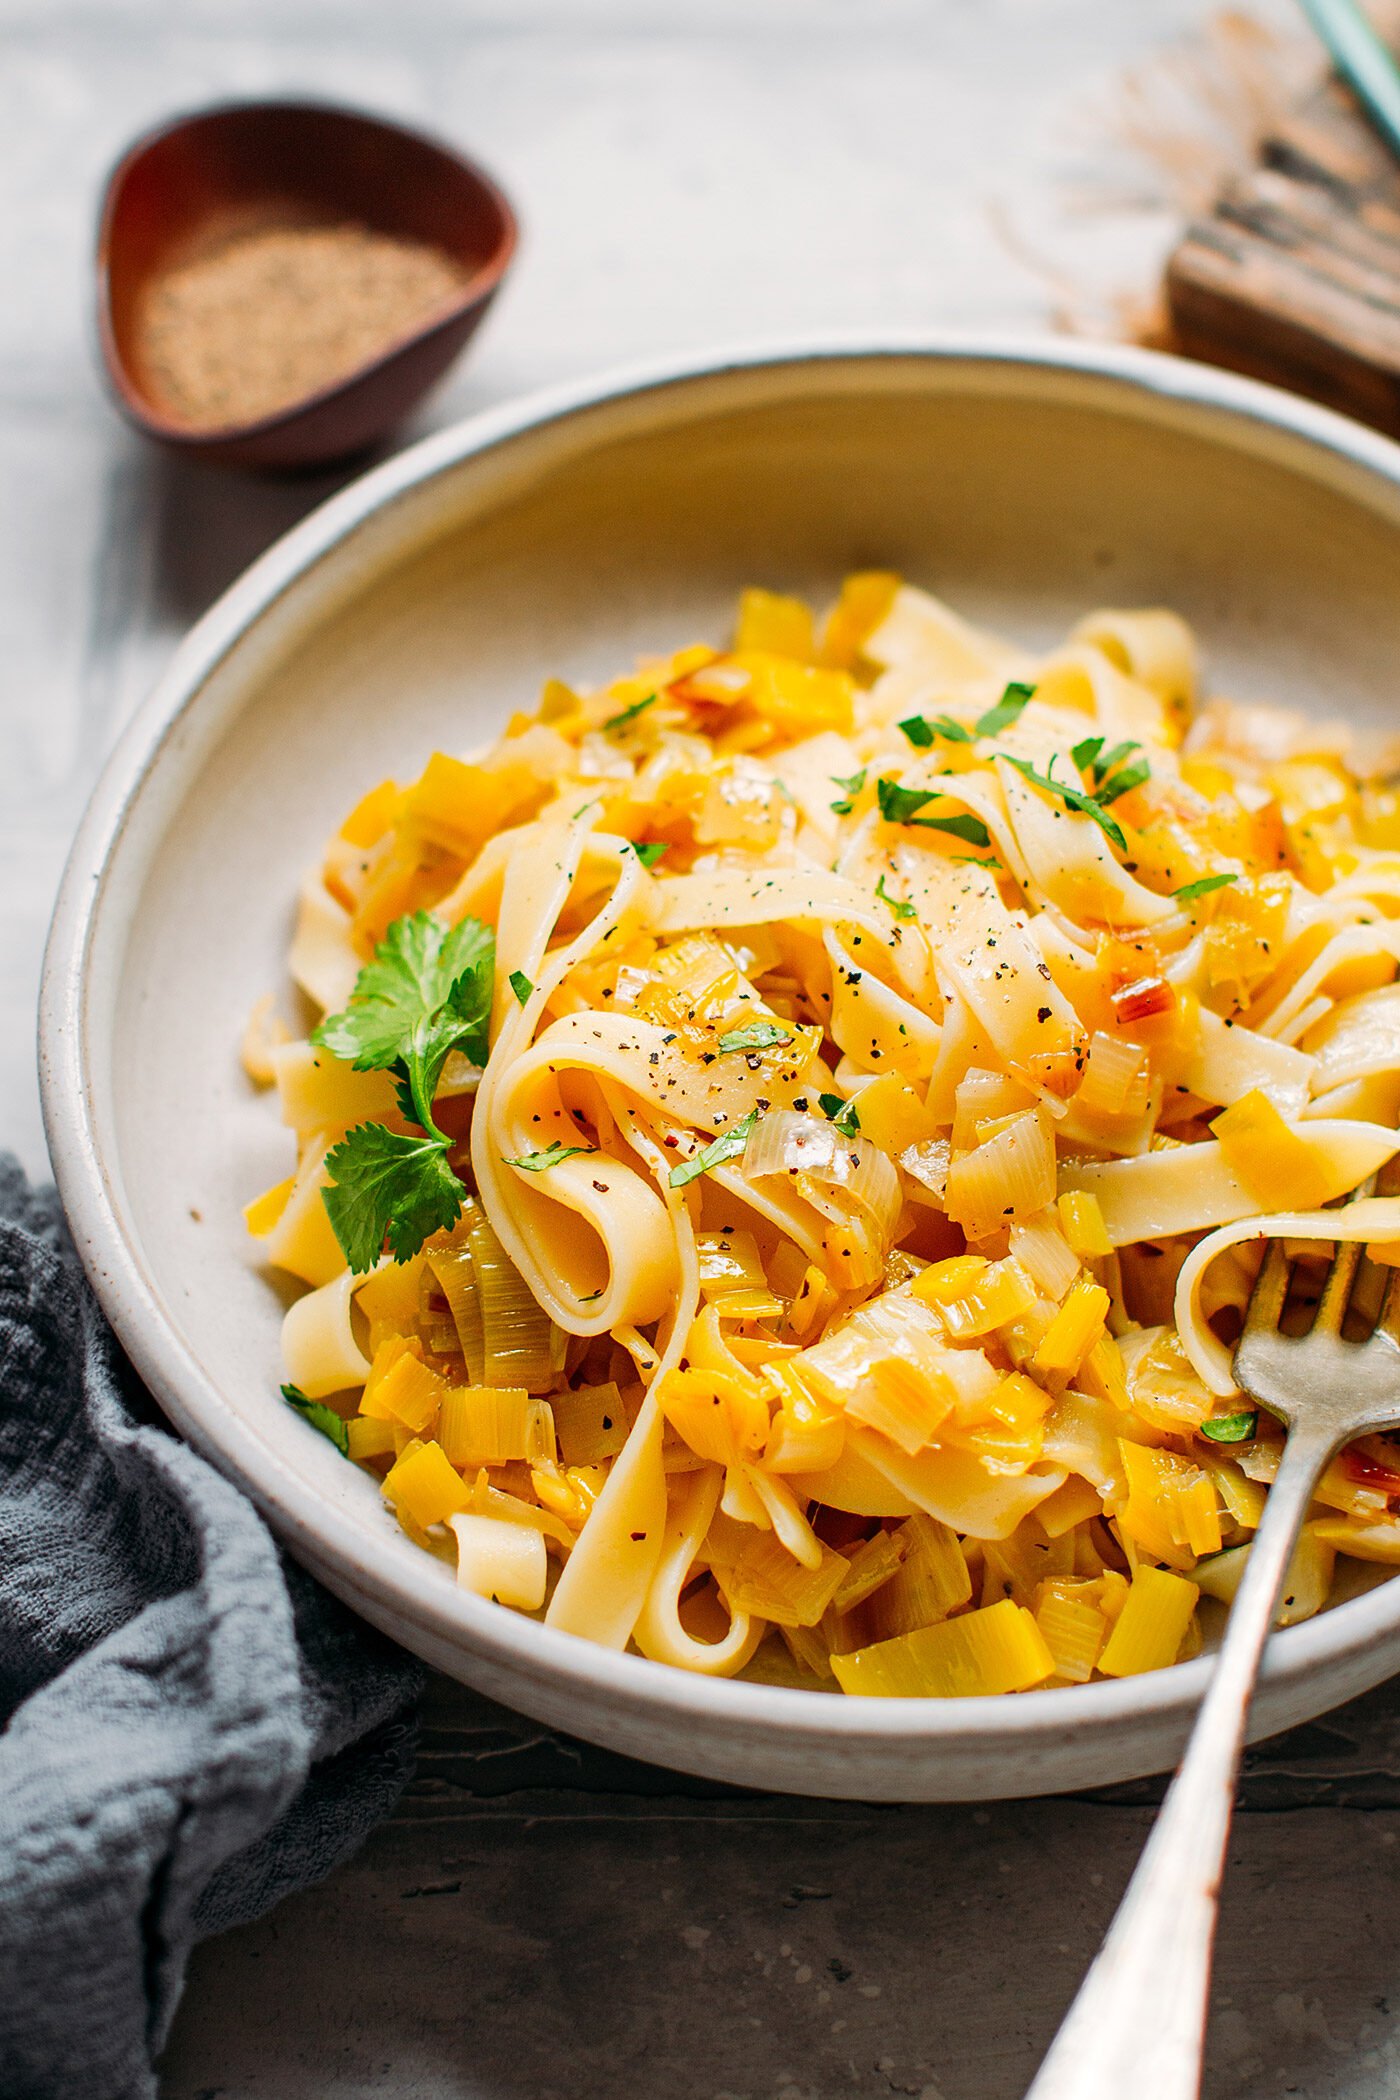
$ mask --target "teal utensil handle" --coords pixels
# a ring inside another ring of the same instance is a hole
[[[1393,151],[1400,156],[1400,68],[1355,0],[1300,0],[1301,6],[1326,47],[1340,76],[1353,88],[1374,125]]]

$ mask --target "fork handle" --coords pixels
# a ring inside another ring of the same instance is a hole
[[[1184,1757],[1108,1934],[1026,2098],[1031,2100],[1147,2100],[1197,2100],[1200,2085],[1214,1933],[1237,1775],[1252,1694],[1282,1584],[1318,1479],[1343,1439],[1329,1428],[1303,1423],[1288,1438],[1229,1618],[1214,1670]]]

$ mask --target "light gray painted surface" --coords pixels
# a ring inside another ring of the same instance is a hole
[[[332,484],[266,484],[172,465],[146,452],[111,415],[92,376],[86,262],[101,172],[131,134],[172,109],[231,94],[315,90],[422,120],[481,155],[522,208],[524,252],[474,353],[420,420],[425,429],[545,382],[648,353],[832,323],[1037,327],[1044,290],[990,229],[993,212],[1085,274],[1140,279],[1164,233],[1160,220],[1068,221],[1062,184],[1099,153],[1092,111],[1124,68],[1208,11],[1192,0],[401,0],[0,0],[0,852],[0,1139],[43,1166],[30,1034],[40,943],[65,846],[105,748],[181,632],[240,567]],[[891,1811],[722,1795],[554,1738],[443,1682],[434,1686],[421,1776],[400,1813],[353,1866],[265,1921],[202,1950],[166,2063],[166,2100],[622,2100],[832,2100],[849,2094],[1011,2100],[1022,2091],[1124,1882],[1149,1817],[1140,1798]],[[1254,1755],[1233,1851],[1213,2041],[1211,2100],[1365,2100],[1400,2092],[1400,1696],[1388,1690]]]

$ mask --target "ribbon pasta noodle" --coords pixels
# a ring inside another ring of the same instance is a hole
[[[892,575],[853,575],[821,622],[800,599],[745,591],[731,646],[689,645],[589,693],[556,682],[488,748],[369,790],[302,885],[290,970],[322,1019],[298,1042],[261,1008],[244,1040],[250,1078],[275,1087],[298,1150],[294,1173],[247,1210],[262,1257],[306,1287],[284,1319],[287,1398],[377,1480],[397,1524],[473,1592],[659,1665],[870,1696],[999,1693],[1164,1668],[1198,1645],[1199,1597],[1231,1598],[1281,1449],[1281,1430],[1234,1388],[1230,1355],[1267,1233],[1288,1242],[1300,1318],[1336,1240],[1360,1241],[1359,1315],[1400,1322],[1400,789],[1338,737],[1278,711],[1201,698],[1195,639],[1171,611],[1097,610],[1046,655],[997,639]],[[1331,1466],[1304,1531],[1288,1592],[1294,1618],[1328,1601],[1338,1554],[1400,1566],[1400,1447],[1373,1436]]]

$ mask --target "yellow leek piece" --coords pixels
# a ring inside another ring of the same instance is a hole
[[[771,1532],[725,1524],[723,1548],[716,1552],[715,1541],[721,1536],[719,1526],[713,1527],[706,1547],[717,1553],[711,1564],[732,1611],[745,1611],[779,1626],[813,1627],[821,1620],[851,1566],[846,1558],[822,1543],[816,1568],[804,1568]],[[725,1550],[733,1551],[732,1534],[742,1534],[734,1558],[722,1557]]]
[[[811,608],[801,599],[756,588],[742,590],[735,636],[735,650],[769,652],[809,664],[814,656],[814,623]]]
[[[341,826],[340,836],[350,844],[361,849],[374,845],[392,825],[398,812],[401,792],[392,779],[385,779],[363,797],[354,807]]]
[[[768,1280],[752,1232],[738,1231],[730,1233],[698,1235],[696,1243],[701,1291],[708,1301],[740,1291],[770,1296]]]
[[[942,1129],[913,1088],[895,1073],[886,1073],[861,1089],[858,1108],[861,1132],[890,1157],[895,1158],[912,1145],[936,1140]]]
[[[1338,1520],[1323,1519],[1304,1526],[1291,1559],[1275,1623],[1284,1627],[1314,1616],[1326,1601],[1332,1582],[1338,1545],[1333,1532]],[[1202,1562],[1192,1574],[1202,1592],[1228,1605],[1232,1604],[1247,1563],[1250,1547],[1246,1544],[1221,1552]]]
[[[1257,1089],[1252,1089],[1216,1118],[1210,1128],[1229,1167],[1261,1203],[1271,1211],[1307,1211],[1321,1208],[1336,1191],[1312,1145],[1290,1128],[1271,1101]]]
[[[940,1316],[951,1339],[963,1341],[986,1335],[1019,1319],[1037,1303],[1037,1293],[1031,1280],[1018,1261],[1008,1258],[985,1265],[960,1294],[937,1303]],[[922,1276],[913,1285],[916,1292]]]
[[[972,1238],[986,1237],[1010,1221],[1030,1218],[1056,1199],[1056,1156],[1054,1139],[1040,1115],[1030,1109],[1012,1117],[990,1138],[954,1161],[949,1168],[945,1199],[947,1213]]]
[[[1092,1397],[1104,1399],[1117,1409],[1127,1411],[1131,1404],[1125,1368],[1121,1351],[1116,1341],[1105,1333],[1094,1345],[1080,1365],[1077,1380],[1081,1389]]]
[[[1071,1250],[1083,1260],[1107,1257],[1113,1251],[1097,1197],[1089,1192],[1069,1192],[1059,1197],[1057,1205],[1062,1229]]]
[[[752,1377],[715,1370],[670,1370],[656,1390],[662,1413],[687,1446],[701,1458],[727,1467],[762,1450],[769,1432],[769,1408],[762,1389]]]
[[[382,1492],[398,1511],[423,1528],[446,1521],[449,1516],[468,1507],[472,1495],[438,1443],[410,1440],[382,1483]]]
[[[1200,1592],[1197,1585],[1181,1576],[1143,1563],[1134,1572],[1128,1596],[1097,1665],[1104,1675],[1119,1677],[1140,1674],[1171,1666],[1190,1627]]]
[[[420,1436],[435,1419],[448,1388],[445,1381],[409,1349],[395,1350],[391,1341],[379,1350],[364,1391],[359,1412],[367,1417],[399,1423]],[[391,1350],[392,1359],[385,1361]]]
[[[967,1295],[986,1273],[991,1265],[985,1257],[972,1255],[952,1257],[932,1263],[916,1278],[911,1288],[912,1295],[922,1302],[941,1307],[953,1303]]]
[[[864,1379],[847,1400],[844,1412],[849,1420],[878,1431],[910,1456],[926,1447],[953,1409],[955,1393],[950,1381],[937,1370],[891,1356],[872,1362]]]
[[[1185,1526],[1179,1514],[1180,1499],[1204,1479],[1213,1503],[1214,1485],[1189,1461],[1166,1449],[1149,1447],[1124,1438],[1118,1443],[1128,1488],[1127,1499],[1117,1517],[1123,1535],[1153,1558],[1184,1568],[1190,1567],[1194,1555],[1186,1543]]]
[[[1173,1529],[1179,1540],[1198,1557],[1220,1552],[1222,1540],[1217,1497],[1214,1482],[1203,1472],[1200,1477],[1175,1496]]]
[[[1072,1378],[1103,1334],[1111,1303],[1108,1290],[1082,1275],[1072,1287],[1032,1357],[1033,1368],[1045,1376]]]
[[[961,1542],[952,1528],[922,1511],[902,1524],[893,1535],[903,1552],[900,1567],[869,1599],[872,1627],[881,1639],[903,1635],[942,1620],[971,1601],[973,1590],[972,1578]]]
[[[832,1654],[832,1670],[848,1696],[959,1697],[991,1695],[1026,1690],[1055,1673],[1055,1660],[1030,1612],[1008,1600],[844,1655]]]
[[[347,1422],[348,1456],[357,1463],[391,1454],[396,1451],[395,1426],[390,1422],[368,1417],[356,1417]]]
[[[827,731],[849,736],[854,726],[854,685],[849,673],[839,669],[812,667],[764,652],[752,652],[732,659],[750,671],[749,701],[755,711],[776,734],[790,740]]]
[[[295,1185],[294,1175],[274,1185],[246,1206],[243,1213],[246,1228],[252,1237],[261,1238],[270,1233],[282,1216]]]
[[[902,1567],[907,1549],[907,1542],[898,1531],[880,1529],[870,1538],[861,1543],[851,1555],[849,1568],[832,1600],[832,1609],[839,1613],[850,1611],[891,1579]]]
[[[468,1387],[449,1387],[442,1396],[438,1438],[451,1463],[457,1467],[494,1466],[518,1461],[554,1458],[551,1436],[546,1449],[540,1407],[523,1389]]]
[[[1091,1600],[1093,1585],[1053,1579],[1041,1584],[1035,1612],[1036,1623],[1055,1661],[1055,1675],[1076,1684],[1089,1681],[1109,1634],[1109,1621]]]
[[[827,620],[822,636],[819,659],[823,664],[850,670],[857,668],[864,644],[889,615],[900,587],[900,578],[893,573],[869,571],[853,573],[844,579],[838,599]]]
[[[802,1278],[797,1293],[788,1309],[787,1322],[789,1329],[801,1339],[822,1323],[835,1301],[835,1295],[823,1271],[815,1265],[809,1265]]]
[[[1368,1522],[1337,1516],[1316,1520],[1311,1528],[1320,1542],[1328,1544],[1349,1557],[1380,1565],[1400,1566],[1400,1521],[1392,1518]]]
[[[832,1410],[811,1393],[789,1361],[768,1365],[763,1372],[764,1382],[780,1401],[771,1423],[762,1461],[766,1470],[777,1473],[823,1472],[838,1463],[844,1451],[846,1433],[843,1414]]]
[[[421,1251],[405,1263],[384,1262],[357,1286],[354,1294],[359,1308],[370,1322],[410,1330],[417,1319],[420,1301],[420,1279],[427,1260],[426,1251]]]
[[[1053,1539],[1072,1534],[1075,1528],[1102,1514],[1101,1497],[1098,1490],[1086,1479],[1072,1474],[1055,1493],[1039,1505],[1035,1513],[1042,1529]]]
[[[566,1466],[595,1464],[616,1455],[626,1441],[630,1424],[615,1381],[596,1385],[588,1385],[558,1394],[552,1404],[561,1457]]]

